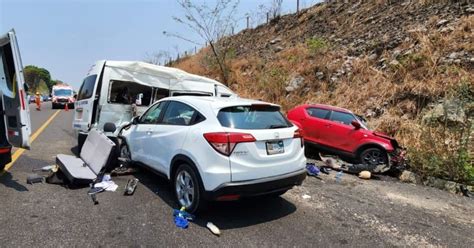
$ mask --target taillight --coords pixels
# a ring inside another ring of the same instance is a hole
[[[302,148],[304,145],[304,140],[302,132],[300,129],[296,129],[298,130],[295,130],[293,139],[294,138],[300,138],[301,146]]]
[[[244,133],[224,132],[215,132],[213,133],[204,133],[204,137],[210,144],[215,150],[224,155],[229,156],[233,151],[235,147],[238,143],[251,142],[257,141],[251,134]]]

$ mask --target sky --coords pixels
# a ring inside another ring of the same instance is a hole
[[[0,36],[11,29],[15,29],[24,66],[29,65],[34,65],[45,68],[50,71],[52,78],[61,80],[71,85],[78,90],[89,68],[98,60],[144,60],[151,54],[161,51],[167,51],[173,54],[178,50],[182,52],[193,49],[195,45],[180,39],[164,35],[162,31],[172,31],[194,40],[199,39],[196,35],[184,26],[175,22],[173,16],[182,16],[183,12],[179,5],[173,0],[0,0]],[[272,0],[241,0],[235,17],[240,18],[239,30],[246,26],[244,17],[246,13],[255,13],[261,4],[269,5]],[[296,8],[296,0],[283,0],[282,13],[294,12]],[[317,2],[317,0],[300,0],[300,6],[308,7]],[[211,5],[215,4],[215,0],[196,0]]]

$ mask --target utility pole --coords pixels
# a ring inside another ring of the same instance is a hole
[[[269,21],[269,12],[267,12],[266,15],[266,22],[268,25]]]
[[[246,15],[247,25],[247,29],[249,29],[249,18],[250,18],[249,14]]]
[[[299,13],[300,7],[300,0],[297,0],[297,13]]]

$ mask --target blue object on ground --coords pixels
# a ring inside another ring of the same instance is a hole
[[[320,172],[319,168],[314,165],[316,164],[312,163],[307,163],[306,167],[307,173],[308,175],[313,176],[318,176]]]
[[[174,221],[177,227],[184,229],[186,229],[188,227],[189,221],[186,219],[180,216],[175,216]]]

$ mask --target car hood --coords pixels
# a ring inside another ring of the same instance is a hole
[[[373,131],[373,134],[376,136],[384,138],[390,140],[396,140],[392,137],[387,135],[387,134],[379,132]]]

